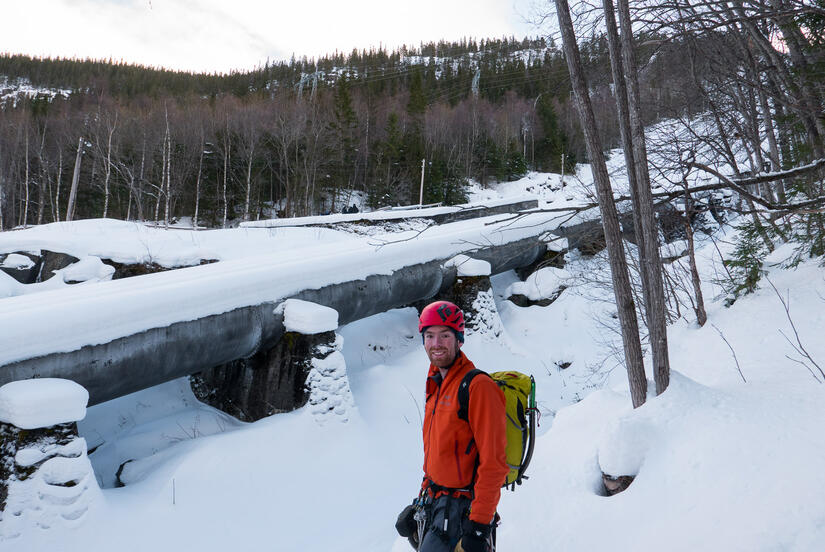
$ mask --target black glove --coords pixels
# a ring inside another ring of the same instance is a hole
[[[415,511],[415,505],[411,504],[406,506],[399,515],[396,522],[395,527],[400,536],[409,538],[414,535],[417,537],[417,523],[414,519]]]
[[[465,519],[462,523],[462,537],[456,546],[454,552],[488,552],[489,548],[488,543],[491,530],[491,525],[480,524],[469,519]]]

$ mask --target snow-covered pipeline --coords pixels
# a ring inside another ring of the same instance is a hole
[[[273,259],[252,267],[246,262],[218,263],[55,292],[9,298],[0,303],[0,317],[4,327],[0,359],[0,384],[35,377],[56,377],[74,380],[88,389],[92,405],[235,359],[244,358],[275,343],[283,333],[283,322],[274,311],[279,303],[290,296],[336,308],[341,324],[432,297],[455,281],[456,268],[443,266],[445,261],[461,252],[488,261],[494,274],[533,263],[547,248],[539,237],[555,226],[548,215],[532,215],[517,228],[507,225],[484,226],[479,220],[457,223],[409,241],[377,246],[365,243],[355,248],[335,246],[325,251],[306,251],[294,258]],[[44,330],[31,336],[31,327]]]

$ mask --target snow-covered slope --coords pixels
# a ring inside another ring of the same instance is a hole
[[[542,420],[529,479],[513,493],[504,492],[501,504],[500,550],[604,550],[815,551],[825,549],[825,496],[822,492],[825,434],[818,428],[825,416],[825,377],[813,363],[825,367],[825,341],[820,339],[825,303],[825,271],[813,261],[788,271],[770,264],[769,277],[790,307],[789,312],[810,360],[799,355],[779,331],[796,340],[783,304],[766,280],[757,291],[724,308],[718,284],[721,257],[734,241],[730,230],[719,229],[713,238],[699,237],[699,263],[708,304],[709,324],[698,329],[688,307],[669,330],[673,382],[667,392],[632,411],[624,373],[613,356],[619,337],[614,331],[612,291],[602,283],[604,253],[588,259],[570,252],[561,296],[549,306],[519,308],[505,299],[517,278],[512,271],[492,278],[498,330],[468,334],[465,352],[482,370],[515,369],[535,375]],[[339,328],[354,407],[347,422],[318,423],[308,408],[245,425],[196,401],[183,379],[90,408],[79,429],[93,451],[89,456],[103,490],[81,524],[30,530],[1,544],[4,551],[61,550],[72,552],[106,550],[267,550],[405,551],[409,545],[394,533],[395,516],[416,494],[421,476],[420,428],[427,361],[418,335],[415,309],[405,308],[380,314]],[[570,201],[549,187],[559,176],[533,174],[520,182],[474,193],[498,197],[539,185],[544,200]],[[637,476],[627,491],[612,497],[602,496],[601,472]],[[774,264],[791,252],[787,247],[768,260]],[[339,245],[363,239],[349,235]]]

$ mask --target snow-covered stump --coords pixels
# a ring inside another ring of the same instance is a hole
[[[459,255],[448,261],[447,266],[455,266],[457,273],[456,281],[452,287],[442,298],[449,300],[461,307],[464,313],[465,321],[465,335],[481,334],[487,337],[497,338],[502,332],[502,323],[495,304],[490,280],[491,268],[487,261],[472,259],[464,255]]]
[[[514,282],[507,290],[505,294],[508,300],[519,307],[540,306],[545,307],[555,302],[568,287],[571,277],[570,273],[563,269],[547,267],[538,270],[526,278],[524,282]]]
[[[251,357],[206,370],[189,378],[193,391],[198,399],[243,421],[254,421],[279,413],[293,411],[309,403],[316,415],[331,411],[345,420],[347,411],[353,403],[346,375],[346,366],[340,350],[344,340],[334,332],[338,326],[338,312],[327,307],[296,299],[289,299],[277,307],[276,314],[283,316],[285,332],[276,345],[268,350],[260,351]]]
[[[12,382],[0,387],[0,541],[17,537],[27,530],[34,528],[46,529],[61,525],[76,525],[81,523],[93,502],[100,496],[100,491],[87,455],[86,440],[78,436],[77,422],[85,417],[89,393],[81,386],[69,380],[45,378]]]

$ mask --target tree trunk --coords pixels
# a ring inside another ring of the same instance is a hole
[[[138,213],[138,219],[144,222],[145,218],[143,210],[143,187],[145,175],[146,138],[144,134],[142,145],[141,161],[136,198]]]
[[[701,288],[701,283],[696,262],[694,242],[694,235],[691,223],[692,207],[692,201],[691,196],[688,190],[689,186],[687,179],[683,179],[683,184],[685,191],[685,211],[684,218],[685,228],[688,245],[689,264],[692,283],[694,288],[695,300],[695,305],[694,310],[697,317],[697,323],[701,327],[708,321]]]
[[[228,214],[227,191],[228,177],[228,173],[230,161],[230,146],[231,146],[228,134],[228,120],[227,125],[224,142],[224,163],[223,186],[222,190],[224,206],[222,225],[225,229],[227,225]]]
[[[166,155],[166,164],[165,168],[166,176],[166,187],[164,213],[164,224],[167,229],[169,225],[171,217],[171,152],[171,136],[167,126]]]
[[[555,0],[558,20],[562,35],[565,55],[570,75],[596,183],[597,193],[605,235],[620,325],[632,402],[634,407],[642,405],[646,399],[647,381],[645,376],[642,352],[639,337],[638,325],[623,245],[621,239],[619,221],[603,153],[583,71],[569,10],[567,0]]]
[[[170,223],[171,197],[171,134],[169,125],[168,110],[165,106],[165,118],[166,126],[164,146],[165,148],[165,163],[163,168],[165,173],[165,180],[166,184],[164,214],[164,225],[167,230]]]
[[[38,201],[37,224],[38,225],[42,224],[46,202],[46,187],[49,182],[49,178],[47,164],[44,162],[43,153],[47,131],[47,123],[43,129],[38,153],[38,157],[41,175],[38,184]]]
[[[248,221],[249,219],[250,206],[251,188],[251,173],[253,161],[254,149],[253,145],[250,142],[250,149],[248,153],[246,177],[246,191],[244,211],[243,220]]]
[[[659,248],[658,229],[654,213],[643,124],[641,118],[641,104],[629,6],[628,0],[618,0],[618,11],[621,34],[622,55],[626,79],[629,86],[628,95],[630,127],[632,134],[633,149],[642,231],[644,238],[643,246],[645,253],[641,259],[642,269],[647,273],[649,286],[647,316],[653,362],[653,369],[657,395],[662,393],[668,387],[670,370],[667,339],[666,313]]]
[[[5,190],[3,173],[2,168],[2,141],[0,141],[0,232],[4,231],[5,227],[4,222],[5,222],[4,213],[4,200]]]
[[[135,193],[134,181],[134,177],[132,173],[130,173],[129,192],[127,204],[127,210],[126,219],[127,221],[131,220],[131,211],[132,207],[133,197]]]
[[[26,127],[25,137],[24,135],[25,143],[25,177],[24,181],[25,191],[25,199],[23,215],[21,223],[24,228],[27,227],[29,203],[30,199],[29,180],[30,165],[29,154],[29,150],[28,127]]]
[[[203,136],[201,136],[200,151],[198,169],[196,180],[195,201],[195,205],[193,221],[193,225],[194,229],[197,229],[198,225],[199,208],[200,188],[202,172],[204,143],[203,145]]]
[[[62,149],[58,149],[58,168],[56,178],[56,187],[54,203],[55,203],[55,214],[54,221],[59,223],[60,219],[60,193],[62,177]]]
[[[781,171],[781,163],[778,143],[776,137],[776,131],[767,96],[764,90],[760,88],[757,92],[759,97],[760,107],[762,114],[762,120],[764,124],[769,145],[769,155],[771,163],[771,171],[776,172]],[[776,196],[781,203],[785,203],[787,200],[784,182],[780,180],[776,184]]]
[[[111,174],[112,163],[111,159],[113,135],[115,131],[117,123],[117,115],[116,113],[114,124],[109,129],[107,144],[107,153],[104,186],[104,194],[105,198],[104,201],[103,218],[107,218],[110,198],[110,191],[109,187]]]
[[[76,158],[73,174],[66,214],[66,221],[72,221],[74,214],[77,191],[79,180],[81,164],[83,144],[83,137],[81,136],[78,142]]]

